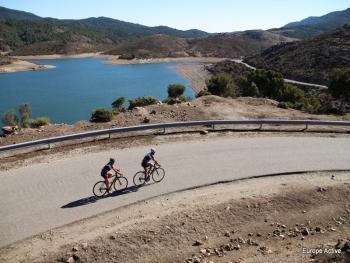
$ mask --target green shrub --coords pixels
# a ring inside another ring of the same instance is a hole
[[[172,84],[168,86],[168,97],[173,98],[177,98],[183,95],[185,91],[185,86],[180,84]]]
[[[331,74],[330,79],[329,89],[328,89],[330,93],[333,97],[341,100],[341,103],[339,108],[339,112],[343,112],[347,111],[343,108],[344,102],[345,100],[349,100],[350,98],[350,68],[346,69],[340,69],[336,70]]]
[[[197,99],[198,98],[204,96],[213,95],[206,89],[201,90],[198,94],[196,94]]]
[[[14,110],[9,110],[5,112],[3,116],[2,120],[5,125],[11,126],[15,126],[19,124],[19,121]]]
[[[207,82],[207,90],[213,95],[215,95],[225,97],[235,97],[237,94],[237,89],[231,76],[226,74],[220,73],[220,74],[212,76]]]
[[[117,114],[123,110],[123,108],[122,107],[125,102],[125,97],[120,97],[112,103],[113,110],[113,114]]]
[[[50,119],[46,117],[41,117],[33,119],[28,119],[27,121],[27,125],[32,128],[38,128],[42,126],[44,126],[50,124]]]
[[[23,127],[29,127],[29,121],[31,114],[31,105],[28,103],[24,103],[19,105],[19,110],[21,121],[22,128]]]
[[[139,97],[133,100],[129,100],[129,110],[131,110],[135,108],[136,107],[142,107],[150,105],[157,104],[158,103],[158,99],[154,97],[150,96],[141,96],[143,97]]]
[[[92,112],[90,120],[92,122],[108,122],[112,120],[113,116],[112,112],[107,109],[103,108],[98,108],[100,109],[97,109],[93,112]]]

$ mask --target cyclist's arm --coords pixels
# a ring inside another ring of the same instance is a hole
[[[113,170],[116,172],[121,174],[120,169],[115,166],[113,166]]]

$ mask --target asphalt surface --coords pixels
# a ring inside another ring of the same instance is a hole
[[[116,159],[129,181],[129,186],[133,185],[132,179],[135,172],[139,171],[142,157],[147,152],[149,147],[140,147],[95,153],[88,153],[78,156],[68,156],[61,160],[52,160],[46,163],[35,164],[26,167],[0,172],[0,246],[4,246],[32,235],[116,208],[159,195],[195,186],[199,186],[216,182],[220,180],[231,180],[266,174],[289,172],[317,170],[350,169],[350,139],[346,138],[304,137],[263,137],[249,138],[224,137],[157,145],[157,157],[162,165],[166,170],[166,177],[160,184],[153,184],[137,189],[131,188],[128,192],[102,199],[94,199],[92,192],[92,187],[96,181],[102,179],[99,175],[101,167],[112,157]]]

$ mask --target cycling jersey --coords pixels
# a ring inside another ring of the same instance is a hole
[[[150,160],[154,160],[153,155],[150,153],[149,153],[143,158],[141,166],[142,165],[143,167],[147,166],[147,164]]]
[[[111,163],[106,164],[102,169],[101,172],[102,177],[103,175],[104,177],[107,173],[108,172],[113,169],[113,164]]]

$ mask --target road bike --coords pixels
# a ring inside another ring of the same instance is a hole
[[[112,181],[110,184],[110,189],[114,188],[115,191],[121,191],[125,190],[128,186],[128,181],[126,177],[122,176],[123,175],[115,171],[115,174],[111,177]],[[102,197],[108,193],[108,190],[106,186],[105,181],[99,181],[94,185],[93,190],[93,194],[97,197]]]
[[[161,167],[158,165],[154,165],[151,172],[149,177],[152,177],[153,181],[157,183],[163,180],[165,176],[165,170]],[[143,185],[147,182],[146,180],[146,176],[145,171],[140,171],[136,173],[133,178],[134,185],[138,187]]]

